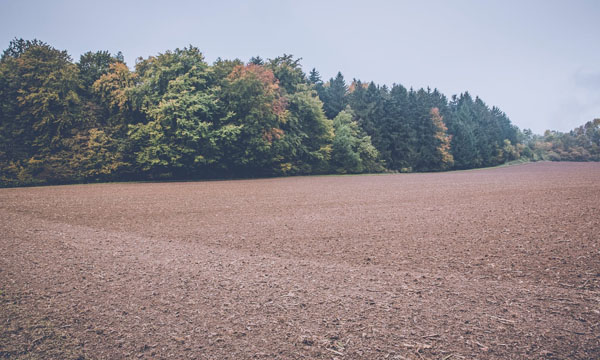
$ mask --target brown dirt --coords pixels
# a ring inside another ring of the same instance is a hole
[[[0,190],[0,358],[190,358],[213,359],[267,358],[411,359],[512,358],[599,358],[600,350],[600,163],[538,163],[482,170],[431,174],[308,177],[212,182],[100,184]]]

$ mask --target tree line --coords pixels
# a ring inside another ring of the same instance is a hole
[[[546,130],[543,135],[537,135],[526,129],[522,132],[523,141],[526,146],[524,156],[534,161],[542,160],[555,161],[600,161],[600,118],[597,118],[566,133],[550,130]]]
[[[436,89],[412,90],[396,84],[390,88],[356,80],[347,83],[341,73],[325,82],[316,69],[305,75],[298,59],[286,54],[272,59],[253,58],[248,61],[218,59],[212,64],[207,63],[198,48],[192,46],[138,59],[133,72],[125,63],[121,53],[114,55],[106,51],[87,52],[75,63],[67,53],[38,40],[14,39],[3,53],[0,62],[0,185],[7,186],[101,181],[159,179],[190,179],[397,171],[436,171],[498,165],[521,157],[563,159],[598,159],[598,121],[582,127],[582,134],[564,135],[553,133],[541,139],[518,129],[501,110],[466,92],[448,99]],[[559,138],[563,146],[550,149],[545,144]],[[582,156],[565,156],[566,149],[576,149]]]

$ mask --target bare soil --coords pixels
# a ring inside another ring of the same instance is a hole
[[[600,357],[600,163],[539,163],[450,173],[309,177],[207,182],[104,184],[9,189],[0,189],[0,358],[71,358],[75,359],[166,358],[233,359],[261,358],[386,359],[522,359],[591,359]]]

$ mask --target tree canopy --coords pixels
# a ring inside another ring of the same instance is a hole
[[[14,39],[3,53],[0,62],[0,185],[5,186],[140,179],[184,179],[396,171],[438,171],[496,165],[519,158],[561,160],[600,160],[600,120],[596,119],[568,133],[547,132],[542,136],[533,135],[530,130],[520,131],[501,110],[466,92],[448,98],[435,89],[408,89],[399,84],[389,87],[355,79],[348,83],[340,71],[325,83],[316,69],[304,73],[299,58],[286,54],[268,60],[255,55],[247,64],[238,59],[218,59],[209,65],[198,48],[190,46],[139,59],[132,70],[125,64],[121,53],[112,54],[107,51],[86,52],[75,63],[67,53],[38,40]]]

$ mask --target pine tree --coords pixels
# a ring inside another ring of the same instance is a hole
[[[309,75],[309,79],[308,77],[309,83],[310,83],[316,86],[321,85],[322,87],[323,83],[320,74],[316,69],[317,68],[313,68],[310,72]]]
[[[321,98],[324,104],[324,110],[327,117],[331,119],[335,118],[339,112],[343,110],[347,106],[346,96],[348,89],[345,82],[343,75],[339,71],[335,78],[331,78],[324,88],[324,98]]]
[[[254,56],[249,60],[248,64],[260,65],[264,65],[265,63],[263,59],[259,56]]]

